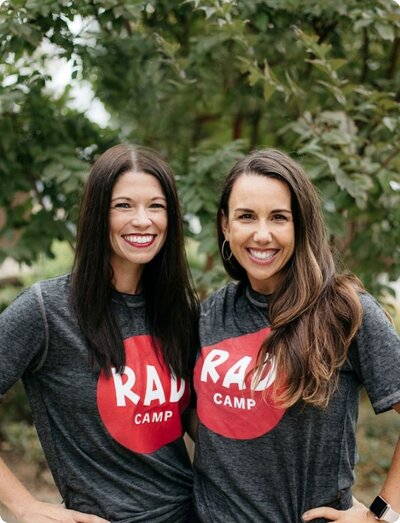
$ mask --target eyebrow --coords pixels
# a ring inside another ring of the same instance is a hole
[[[113,202],[119,200],[121,200],[130,201],[128,202],[135,201],[131,198],[126,196],[117,196],[113,198],[112,197],[111,202]],[[166,197],[159,195],[161,196],[156,196],[150,199],[151,202],[153,202],[157,200],[162,200],[166,202],[168,202],[167,201]]]
[[[270,212],[273,213],[285,213],[292,214],[292,211],[288,209],[274,209]],[[248,208],[237,208],[232,211],[234,212],[255,212],[254,209]]]

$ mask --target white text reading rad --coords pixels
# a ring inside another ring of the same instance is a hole
[[[115,369],[111,369],[114,382],[116,395],[117,407],[126,407],[126,399],[137,405],[142,397],[133,390],[136,380],[136,375],[133,369],[126,366],[122,375],[118,374]],[[146,383],[138,386],[144,388],[144,394],[143,405],[148,406],[154,401],[158,401],[160,405],[165,404],[167,400],[163,384],[155,366],[151,365],[146,365]],[[185,391],[185,380],[180,378],[180,384],[178,389],[178,382],[172,374],[169,379],[170,385],[169,403],[176,403],[181,399]],[[124,384],[122,378],[125,374],[127,378]]]
[[[201,372],[200,381],[207,382],[209,378],[214,383],[222,381],[222,387],[229,389],[232,385],[236,385],[241,390],[246,389],[246,377],[251,368],[248,367],[253,359],[249,356],[245,356],[234,363],[226,370],[227,365],[223,365],[229,360],[230,354],[228,351],[221,349],[212,349],[205,358]],[[255,391],[261,391],[266,389],[272,385],[276,378],[276,370],[274,361],[268,363],[263,367],[270,365],[265,377],[261,379],[255,387],[251,386],[250,388]]]

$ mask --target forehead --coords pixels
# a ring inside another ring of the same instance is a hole
[[[141,194],[146,193],[165,198],[165,194],[159,180],[153,175],[146,173],[140,171],[140,172],[127,171],[119,176],[114,184],[112,191],[113,197],[126,194]]]
[[[291,208],[291,193],[287,183],[279,179],[269,176],[261,175],[253,173],[243,173],[234,182],[229,199],[229,207],[233,207],[243,206],[248,208],[263,205]]]

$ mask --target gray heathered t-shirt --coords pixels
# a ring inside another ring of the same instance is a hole
[[[126,352],[127,363],[123,377],[115,373],[107,379],[103,373],[97,375],[89,369],[85,339],[71,316],[68,304],[69,288],[68,275],[37,284],[23,292],[0,316],[0,395],[5,393],[21,376],[27,393],[38,433],[55,481],[68,508],[98,515],[115,523],[152,522],[186,522],[191,505],[192,477],[191,465],[182,437],[181,413],[189,403],[189,388],[184,381],[172,377],[156,351],[146,328],[143,297],[120,294],[113,291],[113,305],[120,324]]]
[[[272,363],[264,368],[261,381],[254,391],[250,390],[250,377],[248,373],[253,367],[260,344],[270,331],[267,321],[267,298],[240,284],[230,283],[203,303],[200,325],[201,349],[194,374],[199,421],[194,468],[194,485],[195,505],[202,523],[301,523],[301,513],[311,508],[326,505],[345,510],[351,506],[351,486],[354,481],[353,471],[356,460],[355,432],[360,390],[364,384],[376,414],[387,410],[400,401],[400,339],[381,309],[370,295],[362,294],[360,298],[364,312],[362,326],[356,341],[351,347],[348,360],[341,370],[339,385],[327,408],[323,410],[300,403],[288,409],[276,408],[271,397],[277,371]]]

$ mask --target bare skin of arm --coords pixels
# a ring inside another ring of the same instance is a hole
[[[109,523],[108,521],[98,516],[67,509],[60,505],[53,504],[42,502],[33,497],[30,493],[0,458],[0,500],[15,517],[19,523]]]
[[[303,516],[303,521],[311,521],[317,518],[325,518],[331,521],[342,523],[376,523],[377,520],[367,507],[353,498],[353,505],[349,510],[341,511],[327,507],[321,507],[308,510]],[[399,438],[393,456],[391,465],[381,490],[380,494],[392,507],[396,512],[400,513],[400,437]],[[400,402],[392,408],[400,414]]]

